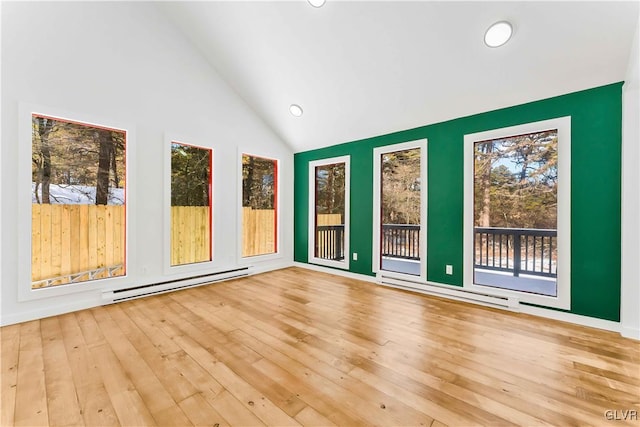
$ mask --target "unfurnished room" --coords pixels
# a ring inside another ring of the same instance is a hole
[[[640,1],[376,1],[372,0],[154,1],[4,1],[0,2],[1,85],[0,208],[0,420],[1,426],[511,426],[640,426]]]

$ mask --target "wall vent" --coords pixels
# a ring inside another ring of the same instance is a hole
[[[123,289],[102,292],[102,298],[107,304],[130,300],[152,295],[170,292],[177,290],[189,288],[240,277],[245,277],[251,274],[252,267],[244,267],[236,269],[228,270],[214,273],[173,280]]]
[[[407,279],[387,276],[378,273],[376,282],[383,285],[411,291],[415,291],[431,295],[499,308],[515,311],[519,311],[519,299],[515,297],[511,297],[494,295],[452,286],[440,285],[414,281]]]

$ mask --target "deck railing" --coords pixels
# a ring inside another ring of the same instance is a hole
[[[324,225],[316,227],[316,258],[339,261],[344,260],[344,225]]]
[[[475,227],[474,232],[474,241],[475,249],[474,268],[510,272],[517,277],[522,273],[539,276],[552,277],[557,277],[556,263],[557,259],[557,230],[544,229],[503,228],[491,227]]]
[[[416,260],[420,260],[420,242],[419,238],[420,232],[420,225],[390,224],[383,224],[382,231],[381,251],[382,256],[405,259]]]
[[[485,227],[476,227],[474,236],[475,244],[474,268],[510,272],[516,277],[522,274],[550,277],[557,277],[557,230]],[[420,260],[420,225],[384,224],[382,230],[381,253],[386,257],[416,260]],[[323,259],[344,260],[344,225],[328,225],[326,226],[317,226],[316,247],[316,256]]]
[[[420,259],[419,250],[419,237],[420,225],[383,224],[382,237],[382,256],[405,259],[417,260]],[[331,260],[344,260],[344,225],[324,225],[316,227],[316,257]]]

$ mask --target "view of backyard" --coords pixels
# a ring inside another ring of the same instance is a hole
[[[32,181],[31,185],[32,211],[32,289],[124,275],[126,267],[125,262],[125,191],[126,181],[125,166],[126,132],[93,125],[80,123],[34,114],[32,118]]]
[[[474,284],[482,285],[552,296],[557,296],[557,209],[558,167],[557,130],[548,130],[529,134],[476,142],[474,146]]]
[[[421,156],[420,148],[409,149],[381,154],[381,200],[380,265],[382,270],[415,275],[420,275],[421,271],[420,254],[421,200],[421,172],[420,168]]]

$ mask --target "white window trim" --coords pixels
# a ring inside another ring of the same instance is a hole
[[[130,286],[132,270],[135,266],[135,234],[131,231],[135,229],[135,182],[132,169],[135,164],[135,129],[133,125],[86,113],[80,113],[46,106],[23,103],[19,103],[19,140],[18,155],[19,163],[17,180],[19,187],[17,199],[19,223],[17,225],[19,234],[18,249],[19,259],[24,261],[18,267],[18,301],[27,301],[98,290],[114,290]],[[126,131],[125,180],[126,221],[125,232],[125,275],[39,289],[31,289],[31,265],[32,205],[31,192],[26,190],[31,181],[32,167],[32,113],[68,121]]]
[[[214,225],[215,221],[214,214],[215,199],[214,194],[214,169],[215,155],[213,147],[202,144],[194,144],[187,141],[195,141],[196,139],[186,137],[170,133],[165,133],[165,149],[163,154],[164,160],[164,175],[165,179],[164,184],[164,217],[163,221],[164,225],[163,248],[164,257],[163,268],[165,274],[173,274],[194,272],[198,272],[204,270],[209,270],[214,267],[215,254]],[[211,156],[211,169],[210,173],[211,185],[210,193],[211,225],[210,230],[211,254],[211,260],[194,263],[171,266],[171,173],[171,147],[172,143],[178,143],[208,150],[210,150]]]
[[[427,217],[428,183],[427,165],[428,159],[428,140],[425,139],[411,141],[374,148],[373,153],[373,231],[372,270],[378,277],[382,275],[403,280],[408,280],[414,282],[426,283],[427,277],[427,233],[428,221]],[[380,196],[381,187],[380,183],[381,179],[381,155],[398,151],[402,151],[416,148],[420,148],[420,167],[421,191],[420,214],[421,221],[420,228],[420,276],[382,270],[380,264],[381,194]]]
[[[518,298],[522,302],[548,307],[567,309],[571,309],[571,149],[571,116],[563,117],[464,135],[464,236],[463,251],[464,261],[463,286],[468,289],[494,295]],[[474,215],[473,211],[474,179],[473,169],[474,165],[474,146],[475,142],[537,132],[550,129],[557,129],[558,135],[558,244],[558,256],[557,297],[553,297],[491,287],[473,284],[474,259],[473,255],[474,245]]]
[[[282,258],[282,248],[281,205],[281,160],[271,155],[260,154],[250,151],[238,149],[238,167],[237,178],[238,188],[237,219],[238,244],[237,251],[237,264],[244,266]],[[251,256],[245,257],[242,255],[243,243],[243,212],[242,208],[243,194],[242,195],[243,188],[242,183],[243,179],[242,170],[242,155],[252,156],[275,161],[276,163],[276,213],[276,252],[269,254]]]
[[[350,155],[323,159],[309,162],[309,211],[308,234],[308,263],[343,269],[349,269],[349,261],[351,256],[350,249],[350,159]],[[345,185],[344,240],[344,261],[339,261],[329,260],[315,257],[315,195],[315,171],[316,167],[335,164],[345,163]]]

